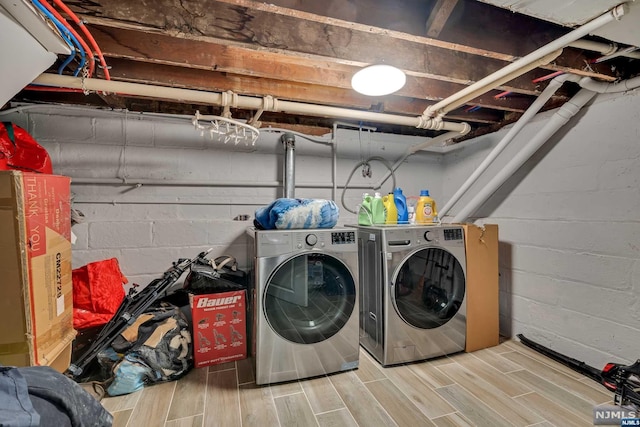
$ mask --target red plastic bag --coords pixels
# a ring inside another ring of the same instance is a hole
[[[128,282],[127,278],[121,273],[117,259],[113,258],[91,263],[72,271],[73,295],[73,323],[75,329],[83,329],[108,323],[119,308],[125,296],[123,284]]]
[[[37,143],[29,133],[23,129],[9,122],[2,122],[0,125],[0,170],[19,170],[52,174],[52,167],[51,160],[48,153],[41,145]]]

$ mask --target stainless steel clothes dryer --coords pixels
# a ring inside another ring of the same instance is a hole
[[[254,319],[253,350],[256,384],[267,384],[327,374],[357,368],[359,363],[358,286],[358,257],[355,228],[347,229],[261,230],[250,229],[249,233],[253,262],[252,315]]]
[[[384,366],[442,356],[464,350],[466,338],[466,316],[465,293],[466,262],[463,227],[458,226],[418,226],[370,227],[358,226],[357,233],[360,268],[360,344]]]

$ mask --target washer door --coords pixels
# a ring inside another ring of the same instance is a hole
[[[460,308],[463,301],[465,290],[465,279],[462,266],[451,253],[443,249],[430,247],[418,251],[410,255],[401,265],[392,281],[392,295],[394,295],[394,305],[400,317],[409,324],[415,327],[423,329],[432,329],[443,325],[453,318]]]
[[[263,296],[263,312],[272,329],[283,338],[289,341],[302,344],[311,344],[326,340],[337,333],[347,323],[354,309],[356,298],[356,289],[352,274],[341,260],[326,254],[316,253],[306,253],[291,258],[277,267],[267,282]]]

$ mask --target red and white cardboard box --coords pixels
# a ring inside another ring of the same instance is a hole
[[[244,290],[218,293],[198,295],[190,294],[190,303],[192,315],[193,330],[194,360],[196,368],[219,364],[247,358],[246,325],[246,295]]]

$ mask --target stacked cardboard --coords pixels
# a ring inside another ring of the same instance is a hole
[[[75,335],[72,322],[72,310],[70,194],[70,181],[68,177],[16,171],[0,171],[0,356],[0,364],[16,366],[47,365],[62,372],[69,366],[72,342]]]

